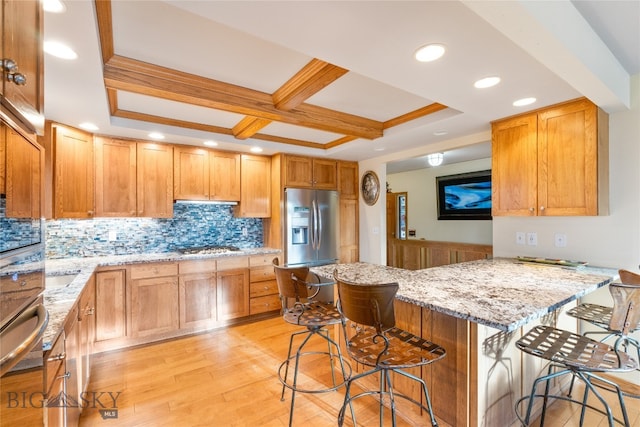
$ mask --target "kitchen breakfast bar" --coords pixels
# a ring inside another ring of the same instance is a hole
[[[355,283],[370,284],[396,282],[400,285],[396,298],[396,321],[398,326],[444,347],[448,353],[445,358],[427,367],[420,373],[428,384],[436,416],[453,426],[501,426],[518,425],[514,410],[515,402],[524,394],[528,394],[532,383],[543,367],[542,363],[516,349],[514,342],[536,324],[548,324],[575,331],[577,327],[576,320],[563,314],[566,309],[574,305],[576,300],[618,279],[618,272],[614,269],[582,266],[572,267],[525,262],[518,259],[496,258],[417,270],[407,270],[365,263],[338,264],[315,267],[311,270],[320,276],[331,278],[336,273],[339,278]],[[419,396],[419,390],[403,390],[405,394]],[[406,414],[412,418],[420,414]]]

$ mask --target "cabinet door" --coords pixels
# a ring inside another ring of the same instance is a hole
[[[241,200],[238,208],[240,217],[259,217],[264,218],[270,216],[271,204],[271,166],[269,157],[246,155],[241,155]]]
[[[339,202],[340,208],[340,215],[339,219],[340,229],[340,250],[339,259],[340,263],[359,262],[359,236],[358,213],[358,199],[344,199],[341,197]]]
[[[160,334],[177,330],[179,326],[179,294],[177,277],[164,277],[134,280],[131,283],[131,325],[133,338]]]
[[[228,320],[249,315],[249,276],[247,268],[239,270],[228,270],[217,273],[217,294],[218,316],[218,320]]]
[[[25,123],[37,130],[42,130],[44,126],[44,120],[43,57],[41,48],[43,29],[43,16],[41,2],[37,0],[4,0],[2,4],[3,8],[2,34],[4,43],[1,58],[12,60],[17,67],[15,73],[18,73],[26,79],[26,84],[18,85],[9,79],[9,73],[3,72],[2,77],[3,87],[2,92],[10,107],[22,118]]]
[[[80,354],[79,333],[79,327],[77,307],[69,313],[65,328],[66,377],[65,382],[65,394],[79,403],[81,403],[80,394],[81,358]],[[67,405],[66,412],[66,427],[78,426],[81,407],[73,405]]]
[[[41,212],[42,171],[44,159],[42,151],[38,145],[31,142],[13,129],[2,123],[0,133],[5,132],[6,148],[6,217],[21,218],[40,218]]]
[[[285,173],[284,180],[284,186],[289,187],[312,188],[313,184],[313,170],[312,159],[308,157],[292,156],[286,155],[285,160],[284,169]]]
[[[215,273],[209,273],[207,274],[201,274],[180,276],[179,282],[180,300],[180,328],[202,328],[212,326],[216,320],[217,303],[216,302],[216,277]]]
[[[233,201],[240,201],[241,197],[241,168],[240,155],[235,153],[210,152],[210,200]]]
[[[169,145],[150,143],[137,143],[137,215],[142,217],[171,218],[173,214],[173,148]]]
[[[319,159],[313,159],[312,163],[313,171],[313,187],[317,189],[337,190],[338,186],[337,175],[337,161],[333,160]]]
[[[124,141],[107,138],[97,137],[95,143],[96,175],[96,216],[105,217],[129,217],[136,216],[136,142]]]
[[[54,151],[54,218],[88,218],[94,215],[94,162],[93,139],[92,135],[84,132],[58,125],[53,125]]]
[[[209,200],[210,193],[209,178],[209,161],[210,153],[204,149],[189,147],[176,147],[174,149],[173,159],[174,177],[174,199],[189,200]]]
[[[537,117],[534,113],[493,123],[492,128],[492,216],[537,216],[537,171],[538,167],[537,142]]]
[[[90,377],[91,362],[91,355],[93,351],[93,344],[95,340],[95,276],[92,276],[85,286],[80,298],[78,318],[79,316],[79,330],[80,360],[81,368],[79,392],[86,392]]]
[[[63,363],[59,365],[59,369],[55,374],[55,378],[53,381],[51,386],[47,392],[47,404],[51,405],[44,408],[45,427],[65,427],[66,409],[64,405],[56,405],[55,399],[60,396],[61,398],[65,393],[65,364]]]
[[[340,197],[342,199],[358,199],[359,190],[358,177],[358,162],[350,162],[340,161],[338,164],[338,181]]]
[[[598,164],[597,107],[589,102],[585,100],[561,105],[538,114],[538,215],[559,215],[570,216],[598,214]]]
[[[115,270],[96,273],[96,297],[95,308],[96,341],[101,341],[126,337],[125,270]]]

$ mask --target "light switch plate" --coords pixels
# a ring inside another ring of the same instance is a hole
[[[525,232],[516,232],[516,244],[521,245],[525,245],[526,243],[526,241]]]
[[[567,245],[567,238],[566,234],[562,233],[556,233],[555,236],[555,246],[558,247],[566,247]]]
[[[537,246],[537,233],[533,232],[530,232],[526,234],[527,240],[527,244],[531,246]]]

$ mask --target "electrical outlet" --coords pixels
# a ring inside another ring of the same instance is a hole
[[[111,241],[116,241],[117,239],[117,232],[114,230],[110,230],[108,234],[108,240]]]
[[[566,234],[562,233],[556,233],[555,236],[555,246],[558,247],[566,247],[567,245],[567,238]]]
[[[524,245],[526,244],[525,237],[525,232],[516,232],[516,244],[520,245]]]
[[[246,227],[243,227],[242,230],[242,235],[243,237],[247,237],[248,235],[248,231]]]
[[[537,233],[533,232],[529,232],[526,236],[527,240],[527,244],[531,246],[536,246],[537,244]]]

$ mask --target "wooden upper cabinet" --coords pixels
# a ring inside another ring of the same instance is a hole
[[[340,194],[340,199],[358,199],[359,189],[358,177],[359,171],[357,162],[339,161],[338,164],[338,190]]]
[[[137,142],[137,204],[137,216],[161,218],[171,218],[173,214],[173,147],[169,145]]]
[[[42,203],[44,152],[41,147],[4,123],[0,121],[0,133],[2,141],[0,145],[0,193],[6,194],[6,217],[19,218],[39,218],[42,214]]]
[[[136,143],[132,141],[127,141],[101,137],[95,137],[95,151],[96,167],[95,171],[96,195],[96,216],[105,217],[129,217],[136,216]]]
[[[174,149],[173,161],[174,177],[174,199],[185,200],[209,200],[209,154],[207,150],[193,147],[180,147],[176,146]]]
[[[93,136],[88,133],[62,125],[49,123],[53,161],[53,218],[89,218],[94,216],[94,159]]]
[[[333,190],[338,190],[337,161],[333,160],[298,156],[286,155],[284,159],[284,187],[311,188]]]
[[[44,128],[44,79],[43,66],[44,62],[42,46],[43,28],[43,11],[41,1],[37,0],[2,0],[3,13],[0,14],[1,31],[0,44],[0,58],[6,61],[10,60],[15,69],[9,70],[2,66],[2,82],[0,86],[2,93],[2,104],[16,114],[26,127],[32,131],[42,133]],[[24,85],[15,83],[24,80]]]
[[[492,123],[492,215],[497,216],[584,216],[608,214],[608,116],[587,99],[580,99]]]
[[[258,217],[263,218],[270,217],[271,211],[271,161],[269,157],[242,154],[241,157],[241,199],[236,211],[237,215],[241,217]]]
[[[210,152],[210,199],[222,201],[240,201],[241,197],[241,157],[239,153]]]

